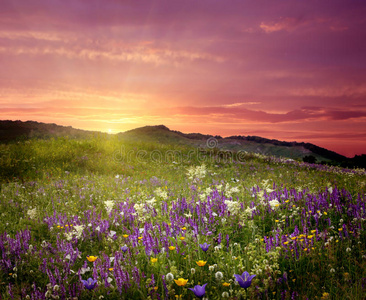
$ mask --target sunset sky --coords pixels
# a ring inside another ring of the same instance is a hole
[[[147,125],[163,124],[174,130],[223,135],[254,135],[288,141],[309,142],[350,157],[366,152],[366,1],[362,0],[182,0],[147,1],[139,0],[102,1],[86,0],[0,0],[0,119],[28,120],[72,126],[80,129],[119,132]]]

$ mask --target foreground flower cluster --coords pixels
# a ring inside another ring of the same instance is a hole
[[[302,286],[318,284],[318,275],[328,280],[316,296],[320,298],[330,293],[337,282],[357,286],[363,290],[363,274],[351,264],[352,257],[356,258],[360,266],[364,266],[366,239],[364,228],[366,217],[366,193],[357,193],[331,185],[314,192],[306,188],[291,188],[265,180],[258,185],[248,186],[235,180],[208,183],[204,180],[209,172],[205,166],[189,167],[186,183],[190,187],[178,196],[169,192],[169,187],[152,177],[149,181],[160,186],[149,192],[134,194],[130,192],[130,179],[119,176],[114,179],[117,187],[127,192],[119,198],[105,199],[94,196],[95,191],[84,189],[94,184],[93,177],[77,190],[63,188],[64,182],[56,183],[51,203],[55,206],[54,212],[40,218],[41,207],[29,207],[22,220],[25,229],[12,233],[4,231],[0,237],[1,294],[6,299],[88,299],[94,298],[117,299],[170,299],[219,298],[238,299],[243,296],[252,299],[295,299],[303,293]],[[78,195],[82,209],[77,213],[57,212],[57,200],[61,193]],[[343,255],[347,258],[347,264],[340,260]],[[140,181],[139,186],[143,186],[146,182]]]

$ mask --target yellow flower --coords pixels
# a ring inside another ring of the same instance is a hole
[[[181,228],[183,231],[187,229],[186,227],[183,227]]]
[[[208,262],[206,261],[200,260],[196,262],[198,266],[202,267],[206,265],[205,264]]]
[[[176,247],[172,246],[169,246],[169,250],[175,250]]]
[[[142,240],[143,237],[139,236],[138,239],[138,240]]]
[[[311,233],[315,233],[317,231],[315,230],[311,230]]]
[[[325,215],[327,215],[327,212],[322,213]]]
[[[113,271],[115,269],[113,268],[109,268],[109,271]]]
[[[291,237],[292,240],[294,240],[298,237],[294,236],[296,237]]]
[[[288,203],[289,201],[290,200],[286,200],[285,203]]]
[[[289,241],[287,241],[283,243],[286,245],[290,242]]]
[[[124,238],[128,238],[130,236],[126,234],[123,235]]]
[[[156,258],[151,257],[151,262],[153,263],[157,262],[158,259]]]
[[[180,286],[185,286],[187,284],[188,280],[189,279],[178,278],[178,280],[174,280],[177,285]]]
[[[156,292],[158,290],[158,286],[155,286],[154,289]]]
[[[93,262],[99,257],[95,256],[87,256],[87,260],[90,262]]]
[[[280,221],[279,220],[275,220],[276,223]]]
[[[184,237],[180,237],[180,241],[181,239],[182,241],[186,238]]]
[[[226,287],[230,286],[230,283],[224,282],[222,285]]]

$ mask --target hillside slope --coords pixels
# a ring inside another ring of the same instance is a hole
[[[358,167],[365,168],[366,164],[366,155],[356,156],[353,158],[348,158],[333,151],[308,143],[289,142],[263,138],[256,136],[234,136],[226,137],[207,135],[199,133],[184,133],[172,130],[162,124],[157,126],[146,126],[127,131],[116,135],[120,140],[135,141],[145,143],[156,143],[175,146],[187,146],[196,147],[207,150],[218,151],[244,151],[266,155],[293,159],[298,160],[305,160],[309,159],[318,163],[322,162],[335,164],[347,167]],[[48,124],[32,121],[23,122],[6,120],[0,122],[0,143],[4,143],[33,138],[40,138],[44,139],[56,137],[66,136],[70,138],[88,138],[101,136],[106,137],[110,134],[94,131],[89,131],[72,128],[71,126],[62,126],[54,124]]]
[[[324,161],[327,162],[334,161],[341,162],[348,158],[337,153],[309,143],[286,142],[282,141],[274,140],[253,136],[232,136],[224,138],[220,136],[205,135],[198,133],[191,133],[187,134],[177,131],[173,131],[163,125],[157,126],[147,126],[134,129],[118,135],[122,138],[133,139],[133,140],[142,139],[146,141],[156,141],[160,143],[175,144],[186,144],[196,146],[202,148],[213,148],[224,151],[228,150],[233,151],[238,151],[242,150],[271,156],[284,157],[301,160],[307,156],[314,156],[318,162]]]

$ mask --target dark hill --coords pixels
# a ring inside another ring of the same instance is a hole
[[[356,156],[351,159],[337,153],[315,145],[310,143],[281,141],[273,139],[269,139],[256,136],[234,136],[226,137],[207,135],[199,133],[183,133],[178,131],[174,131],[163,125],[156,126],[147,126],[138,128],[121,133],[117,135],[120,139],[174,145],[184,145],[219,151],[231,151],[236,152],[242,150],[249,152],[272,156],[288,158],[294,159],[302,161],[324,163],[340,165],[346,167],[366,167],[366,155]],[[16,140],[34,138],[48,138],[62,136],[66,136],[74,138],[90,138],[96,136],[106,136],[109,134],[93,131],[87,131],[73,128],[70,126],[62,126],[54,124],[49,124],[32,121],[7,121],[0,121],[0,142],[10,142]]]

